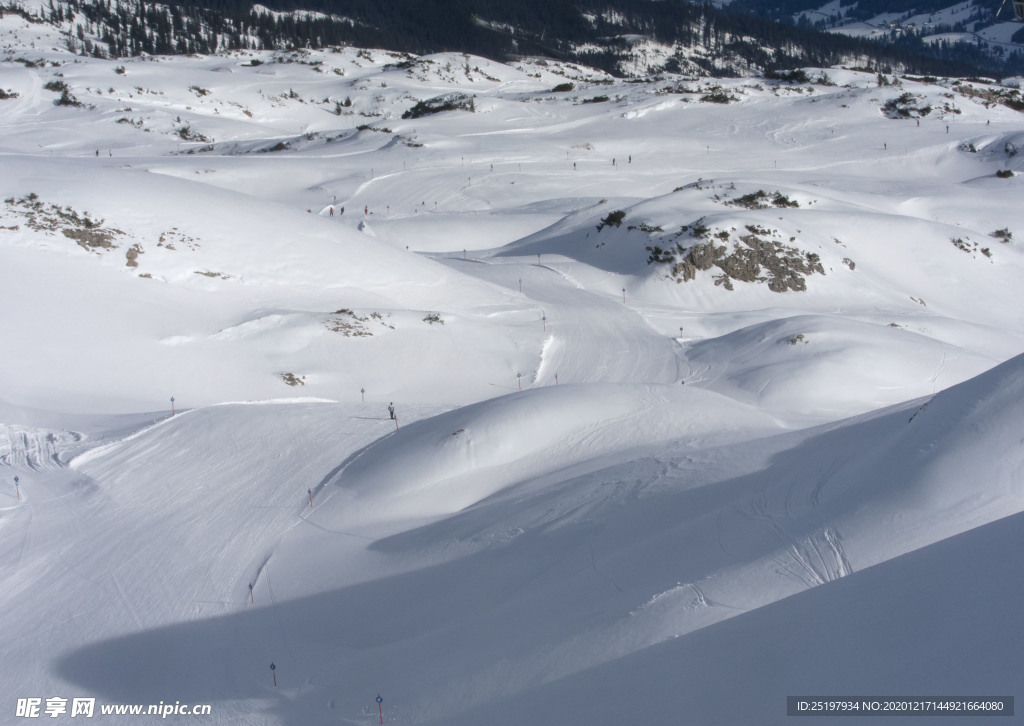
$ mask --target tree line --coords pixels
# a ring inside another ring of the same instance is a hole
[[[632,51],[627,35],[642,35],[681,49],[663,68],[673,72],[695,62],[712,76],[804,66],[857,65],[883,71],[947,76],[1024,73],[1024,61],[1017,52],[995,60],[969,44],[927,45],[915,38],[892,44],[825,33],[745,13],[674,0],[450,0],[265,0],[262,11],[246,0],[50,0],[41,12],[44,20],[72,28],[67,41],[76,52],[103,57],[128,57],[143,54],[211,53],[226,50],[288,50],[350,45],[421,54],[444,51],[466,52],[505,62],[526,55],[540,55],[597,67],[617,75]],[[695,46],[707,50],[699,55],[686,52]]]

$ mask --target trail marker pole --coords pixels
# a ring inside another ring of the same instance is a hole
[[[175,398],[173,396],[170,398],[170,402],[172,407],[172,416],[175,415]]]
[[[365,403],[365,388],[361,388],[361,394],[362,402]]]
[[[680,326],[679,330],[680,332],[680,338],[684,337],[683,336],[683,326]]]
[[[21,501],[20,500],[20,499],[19,477],[15,475],[13,480],[15,484],[16,490],[16,494],[17,500]]]
[[[254,604],[253,587],[253,585],[250,581],[249,585],[249,589],[250,593],[251,603]]]
[[[542,315],[542,318],[543,330],[546,331],[546,316]]]
[[[311,489],[309,489],[307,490],[309,495],[310,507],[314,506],[313,505],[312,497],[311,493]]]
[[[517,373],[517,379],[520,391],[522,390],[521,381],[521,373]]]
[[[277,687],[276,678],[276,666],[273,661],[272,663],[271,661],[270,668],[272,672],[274,687]]]
[[[626,292],[625,288],[622,288],[623,303],[627,302],[626,301]]]
[[[383,700],[380,694],[376,698],[376,702],[378,703],[380,720],[380,723],[383,724],[382,711],[382,702]]]
[[[520,277],[518,281],[519,285],[519,292],[522,293],[522,280]]]
[[[556,371],[555,376],[555,382],[557,386],[559,384],[558,375]]]
[[[396,429],[397,432],[399,429],[397,413],[394,418]]]

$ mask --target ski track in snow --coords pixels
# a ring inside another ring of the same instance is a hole
[[[33,430],[17,426],[5,425],[0,428],[0,466],[27,468],[33,471],[58,468],[64,465],[60,458],[62,451],[83,439],[78,432],[63,431]]]
[[[642,319],[634,310],[603,295],[589,292],[565,272],[550,264],[514,263],[486,264],[482,266],[464,266],[454,259],[449,264],[479,278],[517,290],[521,279],[524,297],[542,307],[550,335],[547,340],[557,344],[556,354],[548,356],[542,353],[535,383],[545,385],[554,384],[554,374],[558,373],[560,382],[628,382],[673,383],[678,380],[677,352],[669,338],[650,334]]]

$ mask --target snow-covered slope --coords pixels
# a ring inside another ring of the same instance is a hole
[[[573,694],[576,723],[597,721],[610,695],[600,684],[679,656],[678,637],[712,638],[718,659],[752,648],[751,638],[734,642],[738,625],[698,635],[706,627],[746,612],[762,629],[792,632],[788,647],[778,634],[760,660],[736,663],[763,690],[725,708],[720,691],[668,688],[669,674],[644,713],[656,718],[682,706],[729,719],[783,720],[784,696],[825,688],[909,695],[928,681],[915,670],[922,638],[944,634],[950,613],[941,606],[886,651],[887,668],[849,681],[823,681],[806,662],[852,661],[848,640],[816,645],[791,605],[765,611],[765,606],[857,572],[864,576],[839,613],[850,612],[901,575],[873,574],[870,566],[1020,510],[1022,448],[1012,425],[1021,415],[1022,359],[1017,359],[926,401],[826,427],[785,434],[700,389],[671,387],[662,393],[583,387],[541,389],[413,423],[349,457],[338,439],[366,441],[388,429],[388,421],[367,422],[356,407],[315,404],[215,407],[181,416],[71,465],[96,491],[70,506],[87,513],[86,524],[60,538],[75,556],[60,563],[73,571],[109,573],[90,590],[111,594],[76,606],[90,628],[68,621],[52,626],[59,638],[75,643],[58,662],[55,677],[112,703],[162,701],[169,682],[181,702],[215,702],[224,720],[266,710],[287,723],[359,722],[375,690],[385,690],[395,721],[446,722],[467,708],[483,709],[500,723],[516,723],[558,692],[544,683],[591,683],[591,696]],[[958,629],[958,639],[990,639],[1020,620],[1013,602],[988,606],[1002,617]],[[898,632],[921,593],[887,589],[884,633]],[[1007,688],[1005,645],[998,659],[972,666],[990,675],[987,696]],[[269,446],[281,426],[321,434],[283,443],[286,459]],[[956,689],[959,667],[950,662],[929,669],[945,688]],[[152,478],[124,479],[140,460],[164,473],[157,493]],[[589,393],[570,418],[544,416],[544,398],[560,409]],[[620,415],[632,396],[650,413],[651,425]],[[561,440],[561,446],[537,450],[529,431]],[[859,656],[863,666],[882,645],[876,633]],[[600,427],[580,425],[588,410],[607,414]],[[476,481],[459,471],[468,451],[474,455]],[[49,577],[44,564],[29,558],[22,569]],[[52,610],[83,587],[65,584]],[[271,659],[277,664],[278,692],[266,681]],[[487,445],[490,440],[522,445],[518,452]],[[780,691],[779,660],[793,676]],[[217,431],[227,431],[239,447],[226,447]],[[245,421],[246,437],[226,421]],[[926,559],[917,579],[937,568]],[[604,453],[579,460],[596,447]]]
[[[1022,271],[1018,114],[972,86],[907,82],[879,88],[874,73],[809,69],[812,85],[671,77],[625,84],[575,66],[525,61],[514,68],[454,53],[413,59],[367,50],[101,61],[71,57],[15,15],[0,18],[10,56],[0,69],[0,298],[7,313],[0,324],[0,628],[9,664],[1,680],[10,699],[91,697],[101,704],[209,703],[209,722],[287,724],[617,722],[638,716],[652,722],[783,723],[786,695],[1013,695],[1008,675],[1020,619],[1006,547],[1020,539],[1024,320],[1017,291]],[[404,117],[419,101],[470,96],[473,108]],[[61,82],[81,106],[59,105]]]
[[[962,43],[968,46],[976,46],[981,53],[998,61],[1021,52],[1021,44],[1012,40],[1021,27],[1010,3],[982,4],[968,0],[944,7],[925,10],[909,9],[885,12],[869,17],[863,12],[856,12],[856,7],[845,6],[840,2],[832,1],[794,13],[792,17],[794,22],[808,22],[816,28],[848,36],[886,42],[908,36],[912,38],[918,37],[927,45]]]

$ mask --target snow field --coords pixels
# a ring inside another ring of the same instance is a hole
[[[1022,230],[1018,178],[997,179],[996,170],[1017,168],[1018,115],[928,84],[878,89],[874,75],[827,68],[836,86],[793,87],[751,79],[592,83],[599,75],[557,64],[506,66],[453,53],[428,57],[405,73],[381,50],[96,61],[28,44],[18,17],[0,19],[26,54],[61,66],[0,62],[0,87],[21,94],[0,104],[0,221],[1,379],[0,479],[20,475],[22,500],[0,489],[0,626],[10,663],[3,689],[14,697],[91,695],[106,703],[212,702],[211,724],[373,724],[380,692],[389,723],[675,723],[783,723],[786,695],[1011,695],[1020,585],[1008,555],[1020,537],[1022,384],[1019,240],[1001,242],[992,232]],[[763,281],[715,285],[716,268],[679,283],[648,261],[648,245],[694,244],[683,230],[702,221],[713,244],[735,246],[748,232],[818,257],[826,273],[806,275],[806,292],[772,292]],[[475,92],[477,110],[402,120],[413,102],[453,91]],[[921,123],[884,118],[880,105],[906,89],[936,107]],[[77,245],[63,209],[119,231],[110,248]],[[59,108],[43,86],[58,71],[87,109]],[[731,202],[759,190],[786,195],[800,206],[751,209]],[[724,106],[698,100],[713,82],[738,99]],[[621,226],[596,227],[615,210],[626,212]],[[550,92],[569,77],[577,84],[571,95]]]

